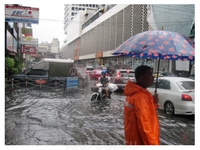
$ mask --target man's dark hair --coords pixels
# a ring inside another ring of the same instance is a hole
[[[148,66],[142,65],[140,66],[138,66],[135,70],[135,77],[137,82],[139,80],[139,76],[144,75],[145,74],[147,70],[152,70],[152,68]]]

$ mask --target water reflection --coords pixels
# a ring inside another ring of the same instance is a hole
[[[28,90],[20,89],[13,92],[6,91],[5,96],[5,104],[6,108],[5,113],[5,144],[40,145],[124,145],[123,111],[123,102],[125,98],[121,93],[114,93],[111,99],[106,101],[92,102],[90,101],[91,91],[87,89],[83,89],[76,92],[67,92],[62,89],[46,90],[38,91],[40,90]],[[173,116],[166,115],[162,111],[158,111],[161,128],[161,145],[194,145],[194,117],[177,115]]]

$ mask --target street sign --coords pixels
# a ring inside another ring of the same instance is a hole
[[[77,76],[75,77],[67,77],[66,82],[67,89],[78,89],[78,77]]]
[[[77,75],[77,71],[75,67],[71,67],[69,70],[69,75],[73,77],[73,76]]]

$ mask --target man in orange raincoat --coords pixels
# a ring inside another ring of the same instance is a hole
[[[154,78],[152,74],[152,70],[153,69],[148,66],[140,66],[136,68],[135,73],[136,83],[129,80],[127,83],[123,93],[126,97],[126,99],[124,107],[124,127],[126,144],[129,145],[160,145],[160,128],[157,114],[156,110],[158,106],[157,104],[158,100],[158,95],[156,94],[153,96],[146,88],[152,85],[154,80]]]

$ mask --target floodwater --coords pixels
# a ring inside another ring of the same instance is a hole
[[[62,88],[55,88],[53,87],[48,89],[30,88],[24,88],[14,89],[14,91],[9,90],[5,90],[5,144],[8,145],[124,145],[123,110],[123,103],[125,99],[122,93],[118,92],[112,94],[112,99],[100,102],[91,102],[90,99],[91,94],[90,85],[87,87],[81,88],[77,91],[67,91]],[[189,116],[176,115],[172,116],[166,115],[161,111],[158,111],[159,119],[161,127],[161,145],[195,145],[195,124],[195,116]]]

